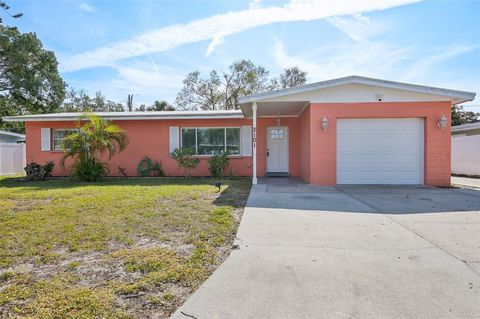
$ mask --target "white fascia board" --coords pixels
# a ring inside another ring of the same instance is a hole
[[[241,111],[229,112],[213,112],[200,112],[196,113],[190,112],[186,114],[182,114],[178,112],[166,114],[148,114],[148,112],[140,112],[143,114],[121,113],[110,112],[106,113],[93,113],[103,118],[110,120],[173,120],[192,119],[240,119],[245,118]],[[79,120],[82,113],[61,113],[57,114],[43,114],[20,116],[16,116],[4,117],[3,120],[7,122],[32,122],[55,121],[74,121]]]
[[[239,103],[246,103],[255,101],[259,101],[267,99],[306,92],[318,89],[347,84],[361,84],[381,87],[407,91],[426,94],[444,96],[453,100],[457,104],[473,100],[476,94],[472,92],[462,91],[428,86],[391,81],[365,77],[357,76],[354,75],[342,78],[313,83],[295,87],[244,96],[239,98]]]
[[[15,137],[24,138],[27,137],[23,134],[12,132],[1,130],[0,131],[0,135],[14,136]]]
[[[454,126],[451,127],[451,131],[454,132],[459,132],[472,130],[476,129],[480,129],[480,122],[476,122],[474,123],[470,123]]]

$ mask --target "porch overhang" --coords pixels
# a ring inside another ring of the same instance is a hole
[[[253,113],[252,106],[254,102],[257,106],[257,117],[295,117],[300,115],[303,111],[309,104],[309,101],[251,101],[241,102],[240,100],[240,107],[243,113],[246,118],[253,118]]]

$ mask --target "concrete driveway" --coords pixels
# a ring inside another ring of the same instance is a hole
[[[256,186],[252,191],[238,233],[240,246],[175,314],[173,318],[425,318],[480,318],[480,212],[480,191],[415,187],[318,187],[290,182],[274,182]]]

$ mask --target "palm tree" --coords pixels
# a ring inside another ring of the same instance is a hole
[[[62,147],[64,154],[60,162],[61,167],[65,168],[65,161],[69,158],[74,159],[73,172],[80,180],[90,181],[94,181],[108,173],[108,164],[101,161],[101,157],[108,153],[108,160],[116,153],[124,150],[128,143],[125,132],[119,127],[110,121],[93,114],[82,114],[77,124],[78,130],[63,139]]]

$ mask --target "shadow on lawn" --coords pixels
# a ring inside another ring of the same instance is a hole
[[[207,186],[212,188],[212,191],[221,193],[213,202],[214,205],[221,206],[229,205],[236,206],[245,205],[251,185],[251,178],[223,179],[221,188],[218,192],[215,184],[219,179],[204,177],[194,177],[190,178],[176,177],[112,177],[104,178],[96,182],[81,182],[69,177],[65,177],[51,178],[44,181],[26,181],[23,177],[5,177],[0,180],[0,188],[13,188],[35,190],[62,190],[60,189],[90,188],[94,189],[100,187],[145,187],[178,186]]]
[[[50,178],[44,181],[28,181],[21,177],[5,177],[0,180],[0,187],[24,187],[44,189],[47,188],[69,188],[91,186],[151,186],[174,185],[210,185],[214,187],[216,182],[221,181],[223,185],[236,184],[251,184],[251,178],[243,177],[232,179],[216,179],[208,177],[193,177],[189,178],[177,177],[111,177],[103,178],[96,182],[82,182],[70,177],[56,177]]]

